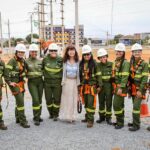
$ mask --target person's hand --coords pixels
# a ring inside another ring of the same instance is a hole
[[[122,95],[122,89],[120,87],[117,92],[117,95]]]
[[[14,82],[12,82],[11,81],[10,86],[15,87],[18,85]]]
[[[95,90],[97,90],[97,94],[101,92],[101,88],[99,87]]]
[[[137,98],[142,98],[142,93],[139,91],[137,91],[137,95],[136,93]]]

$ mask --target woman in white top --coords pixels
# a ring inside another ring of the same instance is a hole
[[[64,61],[63,66],[63,72],[62,87],[62,91],[61,102],[59,118],[62,120],[67,121],[71,123],[75,121],[76,119],[77,112],[77,108],[78,94],[78,85],[80,85],[79,72],[79,57],[75,47],[71,45],[72,46],[68,46],[66,49],[63,60]]]

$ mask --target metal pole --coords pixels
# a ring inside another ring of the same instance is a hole
[[[33,30],[32,21],[32,17],[33,13],[31,13],[31,44],[33,40]]]
[[[10,23],[8,18],[8,32],[9,44],[9,50],[11,50],[11,45],[10,32]]]
[[[1,43],[1,47],[3,51],[3,39],[2,26],[2,22],[1,11],[0,13],[0,33]]]
[[[53,35],[53,6],[52,2],[53,4],[52,0],[50,2],[50,13],[51,27],[51,40],[52,42],[54,38]]]
[[[64,0],[61,0],[61,8],[62,18],[61,16],[62,22],[62,50],[64,50],[64,44],[65,46],[64,37]]]
[[[79,50],[79,23],[78,25],[79,20],[78,17],[79,19],[78,12],[78,0],[75,0],[75,45],[78,52]]]

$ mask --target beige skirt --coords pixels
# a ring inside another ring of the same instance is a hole
[[[78,95],[77,84],[77,80],[75,79],[69,79],[67,78],[64,85],[63,84],[62,90],[61,101],[60,110],[59,117],[61,120],[72,121],[76,120],[77,114],[77,107]]]

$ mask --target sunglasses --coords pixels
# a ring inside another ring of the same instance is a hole
[[[49,50],[49,52],[57,52],[57,50]]]
[[[90,56],[92,54],[90,53],[85,53],[87,54],[83,54],[83,56]]]

